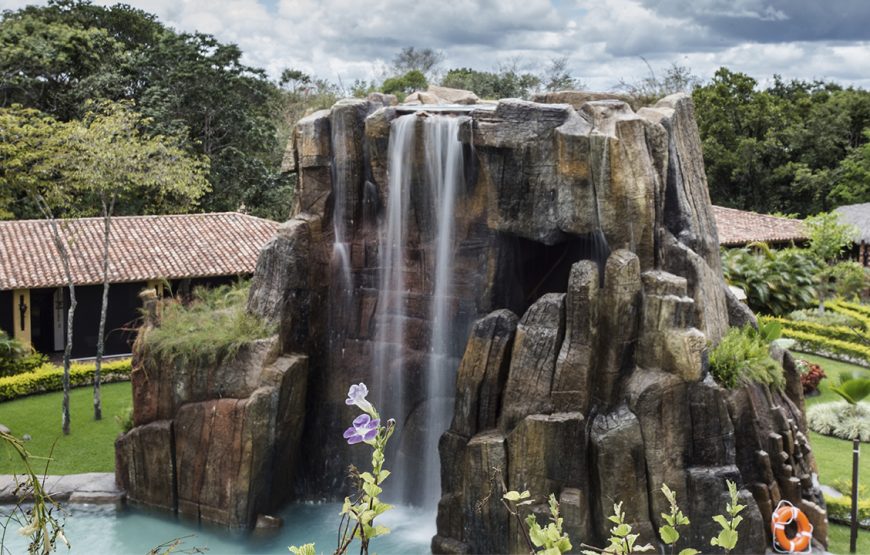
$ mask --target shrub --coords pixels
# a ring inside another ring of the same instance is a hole
[[[819,336],[844,342],[853,343],[857,345],[863,345],[859,342],[860,338],[852,328],[841,326],[825,325],[807,321],[797,322],[783,318],[774,317],[760,316],[759,322],[777,322],[782,328],[782,332],[785,337],[792,337],[788,334],[793,330],[813,334]]]
[[[159,325],[144,332],[139,339],[141,348],[163,360],[183,364],[217,364],[226,358],[231,358],[245,345],[253,341],[267,337],[274,333],[274,328],[245,310],[248,293],[248,283],[240,282],[233,285],[226,285],[211,289],[196,288],[193,293],[193,300],[186,305],[175,299],[168,299],[162,302],[161,313]]]
[[[795,329],[788,326],[783,326],[783,335],[788,338],[793,339],[797,342],[802,350],[836,358],[844,357],[848,360],[866,366],[870,366],[870,347],[863,344],[835,339]]]
[[[770,250],[764,243],[753,248],[727,249],[722,251],[722,264],[725,277],[729,284],[742,288],[747,296],[747,304],[756,312],[778,315],[783,315],[795,310],[812,307],[816,295],[815,286],[815,274],[819,267],[817,262],[804,250],[793,248],[778,250]]]
[[[851,525],[851,506],[852,502],[850,496],[834,497],[826,495],[825,498],[829,520],[835,522],[846,525]],[[870,499],[861,499],[859,496],[858,507],[858,523],[861,528],[870,529]]]
[[[835,312],[849,317],[856,321],[864,331],[870,330],[870,314],[866,310],[865,306],[854,303],[850,303],[839,299],[825,303],[825,307]]]
[[[862,441],[866,442],[870,441],[870,406],[866,403],[859,403],[852,405],[845,402],[837,401],[838,402],[822,403],[811,406],[807,411],[807,422],[810,429],[821,434],[851,440],[857,437]]]
[[[749,383],[756,382],[774,386],[779,389],[784,388],[784,378],[781,366],[769,356],[769,340],[774,339],[765,328],[774,324],[767,324],[760,332],[749,326],[741,328],[731,328],[725,336],[709,354],[710,371],[719,383],[728,388],[732,388]]]
[[[787,319],[796,322],[807,322],[827,326],[852,327],[861,326],[860,322],[856,321],[855,319],[843,314],[829,310],[820,313],[817,308],[812,308],[793,311],[787,315]]]
[[[0,377],[9,376],[29,372],[46,363],[48,359],[45,355],[32,350],[29,346],[9,337],[3,330],[0,330]]]
[[[31,372],[0,378],[0,401],[5,401],[33,394],[54,391],[62,390],[63,368],[50,364],[45,364]],[[104,383],[127,380],[132,369],[130,358],[102,363],[101,380]],[[70,386],[73,387],[92,384],[96,365],[92,363],[76,363],[70,366]]]
[[[803,391],[805,395],[813,395],[817,393],[819,384],[821,380],[827,377],[820,365],[802,359],[798,359],[795,363],[800,372],[800,380],[802,385]]]
[[[837,296],[844,299],[853,300],[861,296],[866,287],[867,281],[867,276],[864,268],[860,263],[853,261],[844,261],[833,265],[826,274],[833,282],[834,291]]]

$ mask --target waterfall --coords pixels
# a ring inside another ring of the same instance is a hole
[[[426,425],[423,440],[424,452],[422,473],[423,483],[422,499],[424,504],[436,503],[440,496],[440,469],[438,442],[441,435],[450,425],[453,411],[452,403],[439,402],[453,397],[456,369],[451,363],[450,340],[453,321],[451,313],[454,271],[455,199],[463,174],[462,145],[458,138],[459,119],[450,117],[428,117],[424,125],[426,149],[426,162],[430,186],[433,190],[436,215],[435,269],[431,311],[431,337],[426,379],[427,397],[430,401],[427,405]]]
[[[417,117],[413,115],[406,115],[392,121],[388,149],[388,184],[385,228],[378,253],[379,261],[379,287],[376,314],[377,329],[374,350],[375,391],[385,416],[404,415],[404,370],[405,304],[404,253],[406,245],[412,164],[413,143]]]
[[[332,262],[338,274],[338,279],[334,282],[337,286],[338,301],[343,309],[349,301],[351,287],[351,278],[350,249],[347,234],[347,201],[349,182],[349,175],[352,169],[348,154],[346,117],[340,111],[334,110],[331,125],[331,147],[333,155],[331,170],[333,198],[333,224],[334,236]]]
[[[395,440],[409,442],[413,453],[398,457],[395,470],[399,500],[434,507],[440,496],[440,464],[437,442],[452,420],[452,402],[457,360],[452,348],[456,330],[454,284],[455,205],[464,165],[461,143],[458,139],[459,119],[451,117],[427,115],[424,120],[413,114],[397,118],[392,124],[388,148],[388,196],[379,255],[380,277],[376,318],[377,326],[374,359],[378,399],[383,399],[384,414],[413,416],[417,421],[411,430],[409,422],[399,422],[399,432],[416,433],[415,437]],[[415,198],[431,199],[431,205],[414,208],[427,212],[413,221],[433,221],[432,234],[421,231],[421,237],[433,236],[424,250],[431,253],[431,292],[431,301],[428,314],[428,347],[421,382],[423,403],[418,407],[406,406],[406,381],[405,340],[409,319],[406,313],[406,297],[410,290],[404,278],[412,209],[410,203],[412,186],[429,188]],[[422,120],[422,163],[414,164],[416,135]]]

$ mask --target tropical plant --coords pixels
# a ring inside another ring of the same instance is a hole
[[[793,248],[773,250],[763,244],[755,244],[751,247],[722,250],[723,273],[728,283],[743,289],[747,296],[747,303],[754,311],[764,314],[783,315],[796,310],[808,308],[813,305],[816,292],[816,274],[819,264],[806,250]]]
[[[866,403],[859,403],[852,405],[846,402],[831,402],[812,405],[807,411],[807,424],[810,429],[821,434],[851,440],[857,438],[864,442],[870,442],[870,406]]]
[[[677,528],[683,526],[688,526],[691,522],[682,512],[679,508],[676,501],[676,492],[670,489],[666,484],[662,484],[661,492],[669,502],[669,513],[659,513],[666,524],[659,527],[659,534],[664,544],[670,546],[670,550],[672,555],[676,553],[676,545],[680,538]],[[679,555],[695,555],[701,552],[691,548],[685,548],[679,552]]]
[[[800,373],[800,379],[804,395],[809,396],[818,394],[818,387],[821,380],[827,377],[824,371],[819,364],[814,363],[801,359],[795,361],[795,364]]]

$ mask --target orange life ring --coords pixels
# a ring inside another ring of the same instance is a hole
[[[772,515],[771,529],[774,536],[775,547],[779,547],[787,553],[797,553],[807,551],[812,539],[813,527],[804,513],[790,503],[782,501]],[[786,526],[792,522],[796,522],[797,532],[793,538],[789,538],[786,533]]]

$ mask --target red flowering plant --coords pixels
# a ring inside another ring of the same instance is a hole
[[[800,373],[800,378],[803,389],[804,395],[809,396],[814,396],[819,394],[818,387],[821,380],[827,377],[821,366],[806,360],[800,359],[796,361],[796,365]]]

